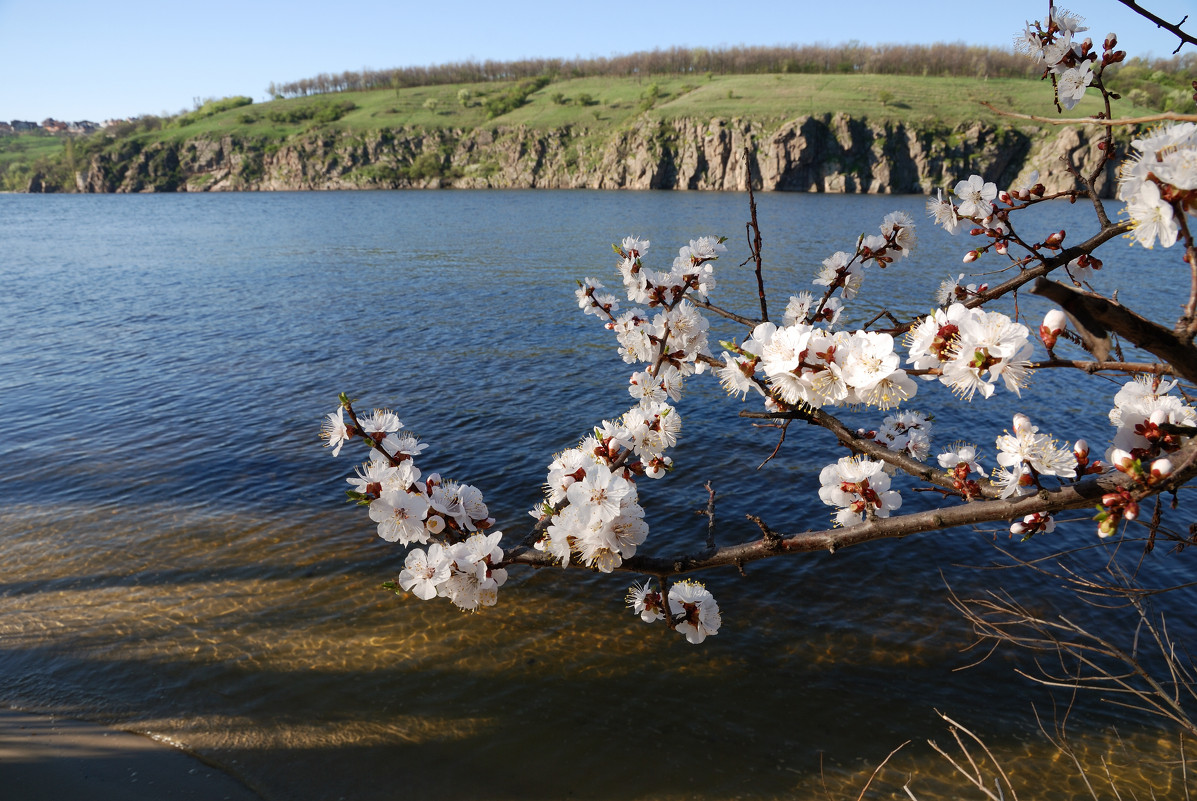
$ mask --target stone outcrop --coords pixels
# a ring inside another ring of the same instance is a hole
[[[130,140],[113,152],[98,155],[75,177],[78,191],[95,192],[325,190],[434,187],[743,190],[751,179],[755,189],[839,193],[926,193],[976,173],[1004,188],[1036,168],[1050,191],[1072,184],[1062,158],[1083,171],[1092,171],[1099,155],[1094,137],[1078,129],[1052,130],[997,128],[979,123],[953,129],[872,122],[841,115],[801,116],[778,126],[737,118],[657,120],[643,117],[634,124],[603,136],[569,127],[548,131],[498,126],[470,130],[402,128],[364,133],[316,130],[279,142],[226,136],[144,146]],[[1114,170],[1109,166],[1097,183],[1107,194],[1113,189]]]

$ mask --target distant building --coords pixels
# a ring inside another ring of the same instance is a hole
[[[37,123],[17,120],[12,120],[11,124],[12,129],[17,132],[24,131],[36,130],[38,127]]]
[[[0,122],[0,135],[11,135],[16,133],[12,125],[6,122]]]
[[[50,133],[61,133],[68,130],[68,123],[53,119],[54,118],[48,118],[43,120],[40,127],[44,130]]]

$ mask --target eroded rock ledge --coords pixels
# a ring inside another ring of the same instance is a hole
[[[802,116],[775,127],[744,119],[641,120],[603,140],[568,127],[548,131],[498,126],[470,130],[402,128],[368,132],[311,132],[280,143],[233,137],[192,139],[143,147],[129,141],[117,152],[97,156],[75,179],[81,192],[337,190],[447,187],[744,190],[751,174],[743,156],[746,146],[752,147],[755,189],[842,193],[926,193],[976,173],[1005,187],[1035,168],[1050,191],[1073,185],[1063,158],[1082,170],[1091,170],[1098,156],[1096,134],[1074,129],[1022,129],[975,124],[956,128],[917,128],[895,123],[871,123],[842,115]],[[1111,165],[1097,183],[1104,194],[1111,194],[1116,173]]]

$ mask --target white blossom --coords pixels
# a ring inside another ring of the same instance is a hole
[[[696,644],[703,642],[706,637],[716,635],[721,624],[720,610],[711,593],[699,582],[692,580],[684,580],[671,585],[668,595],[668,603],[670,614],[675,617],[683,617],[676,625],[676,630],[685,635],[689,643]]]

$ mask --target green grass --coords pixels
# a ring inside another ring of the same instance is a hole
[[[844,112],[853,118],[914,124],[940,124],[950,127],[980,121],[995,125],[1022,124],[999,116],[979,104],[985,100],[1000,108],[1046,116],[1055,116],[1050,82],[1016,79],[923,78],[910,76],[852,75],[777,75],[769,76],[727,76],[700,83],[694,91],[657,107],[666,117],[743,117],[778,123],[804,115]],[[1092,91],[1065,117],[1093,115],[1102,109],[1098,95]],[[1145,112],[1123,103],[1122,113]],[[893,97],[882,104],[883,91]]]
[[[748,118],[776,124],[804,115],[843,113],[866,120],[954,126],[979,121],[997,125],[1004,119],[979,105],[984,99],[1001,108],[1047,116],[1055,115],[1049,82],[1015,79],[926,78],[909,76],[788,74],[722,76],[708,80],[703,76],[617,79],[598,77],[556,81],[531,94],[523,107],[489,120],[483,103],[514,85],[510,82],[461,84],[343,93],[275,101],[219,112],[185,127],[169,128],[149,135],[150,139],[187,138],[199,134],[236,133],[282,139],[313,128],[365,131],[396,127],[473,129],[482,126],[523,126],[544,130],[569,126],[596,133],[621,127],[645,112],[645,96],[653,84],[660,92],[649,113],[658,118]],[[350,102],[357,107],[334,122],[318,125],[306,121],[286,125],[266,118],[272,110]],[[1097,94],[1091,91],[1079,106],[1064,116],[1087,116],[1101,109]],[[1128,115],[1148,112],[1123,101],[1119,113]],[[457,95],[463,87],[473,94],[468,108],[461,105]],[[586,94],[598,103],[585,107],[577,101]],[[552,96],[562,94],[567,103],[553,103]],[[425,107],[430,98],[436,101],[435,109]],[[258,118],[254,123],[243,122],[249,115]],[[893,97],[883,105],[883,92]],[[1004,124],[1021,124],[1007,119]]]
[[[64,152],[64,138],[47,134],[28,133],[16,136],[0,136],[0,174],[11,165],[28,164],[43,158],[56,157]]]
[[[1033,124],[999,116],[980,105],[981,100],[1015,111],[1055,117],[1050,83],[1036,80],[951,78],[871,75],[768,74],[707,77],[702,75],[625,78],[597,77],[557,80],[529,95],[525,105],[491,119],[486,112],[485,102],[516,86],[515,82],[472,83],[341,93],[280,100],[217,110],[223,101],[208,103],[201,112],[165,120],[161,129],[131,134],[143,144],[229,135],[262,143],[281,143],[291,138],[322,131],[366,133],[383,129],[473,129],[524,126],[538,131],[570,127],[575,137],[598,140],[644,117],[667,121],[682,118],[752,119],[768,128],[802,116],[842,113],[871,122],[900,122],[921,127],[950,128],[979,121],[996,126],[1020,127]],[[28,134],[0,138],[0,176],[45,158],[56,159],[63,151],[63,138]],[[79,155],[118,144],[104,131],[76,145]],[[1079,117],[1094,114],[1101,109],[1097,92],[1089,92],[1083,102],[1064,116]],[[1151,113],[1124,100],[1114,108],[1118,117]],[[468,89],[472,98],[465,107],[458,99],[460,90]],[[335,119],[328,109],[333,106],[352,107]],[[588,95],[594,105],[579,102]]]

